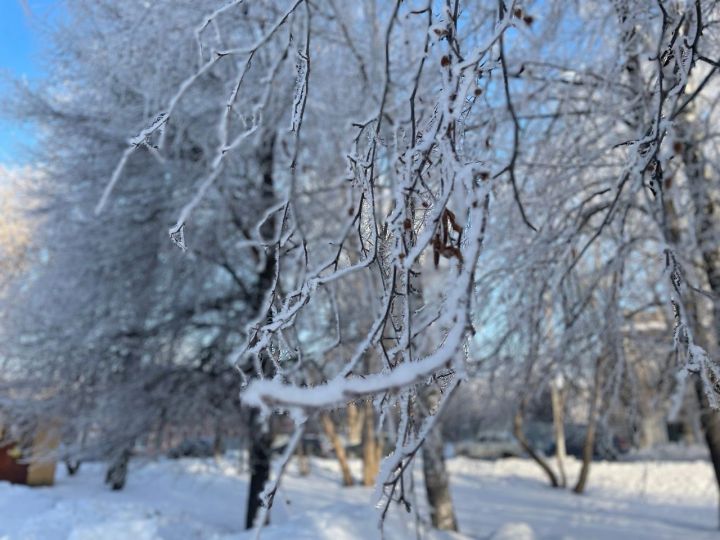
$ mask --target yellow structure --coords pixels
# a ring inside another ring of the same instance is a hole
[[[59,444],[59,429],[55,423],[45,422],[38,426],[33,439],[29,463],[24,463],[19,446],[11,443],[0,448],[0,480],[33,486],[49,486],[54,484],[56,464],[53,454]],[[0,439],[2,436],[2,426],[0,426]]]

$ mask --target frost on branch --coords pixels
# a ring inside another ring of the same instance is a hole
[[[370,399],[381,414],[381,429],[393,432],[395,447],[382,466],[378,495],[392,501],[408,466],[455,388],[485,367],[470,351],[517,379],[518,392],[539,386],[538,378],[570,374],[581,381],[594,380],[598,399],[617,400],[630,368],[623,346],[625,308],[641,303],[634,290],[653,281],[634,259],[651,260],[669,245],[670,284],[676,319],[676,344],[684,356],[680,368],[700,374],[708,401],[716,407],[718,367],[693,337],[680,267],[674,255],[688,225],[673,212],[672,178],[679,177],[688,194],[692,177],[677,164],[682,159],[670,140],[698,93],[687,88],[698,60],[704,12],[691,4],[623,2],[573,9],[554,1],[551,20],[534,19],[519,2],[389,2],[368,14],[297,1],[252,7],[251,30],[239,38],[227,31],[227,21],[242,2],[213,7],[194,29],[198,65],[164,101],[165,107],[123,153],[98,208],[102,207],[132,155],[147,145],[161,157],[172,152],[172,135],[182,131],[182,109],[203,83],[215,100],[202,170],[170,230],[171,240],[185,251],[184,228],[192,229],[194,216],[245,197],[257,207],[232,216],[239,225],[234,249],[254,265],[253,320],[228,356],[249,383],[242,393],[242,402],[266,411],[285,410],[299,416]],[[544,44],[562,29],[578,29],[578,49]],[[228,178],[244,177],[242,188],[227,189]],[[437,391],[442,395],[431,407],[427,396]],[[587,44],[608,41],[601,51]],[[268,506],[277,484],[265,493]]]

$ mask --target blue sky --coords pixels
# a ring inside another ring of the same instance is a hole
[[[26,77],[31,80],[42,76],[40,57],[41,36],[38,29],[41,23],[46,22],[50,6],[59,4],[58,0],[0,0],[0,77]],[[0,117],[0,164],[14,165],[26,163],[27,158],[23,155],[22,148],[32,144],[32,129]],[[8,86],[0,83],[0,102],[5,101],[3,93]]]

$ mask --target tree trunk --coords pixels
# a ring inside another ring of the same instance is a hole
[[[214,437],[213,440],[213,455],[216,460],[222,457],[224,450],[223,432],[222,427],[222,422],[219,416],[216,420]]]
[[[65,464],[67,472],[69,476],[73,476],[79,472],[82,463],[81,459],[74,459],[69,457],[65,459]],[[82,452],[85,448],[88,433],[88,429],[84,426],[81,431],[80,440],[79,439],[80,452]],[[0,440],[2,437],[2,427],[0,424]]]
[[[262,503],[260,496],[270,475],[272,444],[271,422],[263,425],[260,410],[252,407],[249,417],[249,435],[250,441],[248,461],[250,477],[246,516],[246,528],[252,528]],[[274,161],[275,133],[267,130],[263,135],[262,142],[258,150],[258,163],[262,176],[262,203],[264,208],[270,208],[275,200],[273,171]],[[252,309],[258,311],[262,308],[266,293],[272,287],[275,271],[275,254],[268,252],[265,257],[263,267],[258,276],[258,282],[254,288],[254,294],[248,302]],[[275,218],[271,215],[260,228],[261,235],[265,240],[275,237]],[[269,358],[259,358],[265,376],[271,376],[272,365]],[[268,522],[270,518],[269,512],[267,518]]]
[[[347,442],[348,446],[359,446],[362,442],[362,436],[364,424],[362,411],[359,408],[355,403],[350,403],[347,407]]]
[[[704,431],[701,420],[701,407],[697,397],[696,387],[686,389],[687,390],[683,407],[683,415],[681,419],[682,427],[682,441],[687,445],[698,444],[702,444],[704,437]],[[720,482],[717,483],[720,487]]]
[[[164,406],[161,411],[158,425],[156,429],[155,437],[154,442],[154,449],[156,453],[160,453],[163,449],[165,432],[167,421],[167,411]]]
[[[109,485],[112,490],[117,491],[122,490],[125,485],[127,477],[127,471],[128,465],[131,455],[131,451],[129,447],[126,447],[117,454],[109,466],[107,472],[106,471],[105,483]]]
[[[379,472],[380,455],[381,451],[379,447],[375,432],[375,411],[373,405],[372,400],[368,399],[364,405],[363,434],[363,446],[362,450],[363,458],[363,485],[368,487],[374,485],[377,476]]]
[[[247,437],[243,437],[243,441],[241,445],[239,453],[237,467],[238,465],[238,472],[241,474],[245,472],[246,468],[246,461],[247,461],[246,457],[249,453],[249,446],[247,442]]]
[[[711,186],[717,186],[717,179],[710,176],[713,174],[701,149],[697,131],[693,129],[693,123],[697,121],[691,104],[680,117],[678,131],[682,141],[682,159],[694,207],[694,224],[695,234],[702,259],[702,267],[713,295],[720,296],[720,248],[716,239],[720,233],[720,214],[718,210],[720,195],[717,190],[711,191]],[[720,411],[711,409],[700,380],[698,376],[695,385],[701,409],[701,423],[714,468],[717,485],[720,491]],[[717,350],[720,346],[720,302],[716,300],[713,304],[712,313],[713,325],[701,346],[705,347],[710,346]],[[720,497],[718,503],[718,524],[720,527]],[[695,320],[695,326],[700,327],[700,320]]]
[[[270,475],[271,459],[272,436],[269,424],[265,425],[261,418],[260,409],[254,408],[250,410],[249,428],[250,444],[248,461],[250,476],[246,517],[246,529],[254,528],[256,515],[263,504],[260,496]]]
[[[322,426],[325,434],[332,445],[342,473],[342,480],[343,486],[351,486],[354,482],[349,466],[345,449],[336,431],[334,423],[329,412],[324,412],[321,417]]]
[[[564,464],[566,457],[566,445],[564,427],[564,404],[565,398],[561,380],[554,380],[551,384],[551,395],[553,419],[553,427],[555,443],[555,454],[560,478],[559,479],[560,487],[566,487],[567,483],[567,477]]]
[[[668,442],[667,422],[663,410],[649,409],[644,411],[643,417],[640,422],[640,439],[639,444],[640,448],[651,448]]]
[[[431,520],[434,527],[438,529],[458,531],[452,500],[449,489],[448,475],[443,454],[443,441],[437,424],[428,435],[422,447],[423,469],[427,497],[430,508]]]
[[[296,454],[298,461],[298,472],[301,477],[305,477],[309,475],[311,471],[309,458],[307,450],[307,446],[305,440],[301,440],[298,444]]]
[[[79,470],[81,466],[81,460],[74,460],[69,458],[65,460],[65,464],[67,472],[69,476],[74,476]]]
[[[596,430],[597,426],[599,401],[601,389],[600,372],[600,361],[598,360],[595,367],[595,373],[591,397],[590,408],[586,435],[583,448],[582,464],[578,480],[573,490],[576,494],[581,494],[584,492],[588,479],[594,450]]]
[[[523,399],[514,417],[513,428],[514,435],[523,449],[541,468],[547,476],[552,487],[559,487],[559,483],[557,477],[551,467],[541,455],[537,453],[525,436],[523,429],[523,422],[524,411],[526,404]]]
[[[441,424],[437,422],[428,434],[422,446],[423,469],[427,499],[429,504],[432,524],[437,529],[454,531],[458,530],[453,504],[449,489],[449,478],[444,458]],[[427,397],[431,410],[436,407],[439,396],[438,390],[431,390]]]
[[[701,407],[701,413],[700,417],[701,423],[704,433],[706,443],[708,447],[715,475],[717,486],[720,486],[720,415],[717,410],[711,409],[700,378],[696,376],[695,381],[695,388]],[[718,525],[720,528],[720,499],[719,497],[718,508]]]

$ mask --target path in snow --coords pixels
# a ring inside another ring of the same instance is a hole
[[[710,464],[704,461],[601,463],[593,464],[588,494],[581,496],[548,487],[537,467],[526,459],[511,459],[492,462],[455,458],[449,461],[453,494],[462,535],[430,533],[421,527],[422,539],[493,538],[508,540],[616,540],[628,538],[636,540],[717,539],[716,489]],[[85,464],[76,478],[61,475],[53,488],[29,488],[0,482],[0,540],[184,540],[188,539],[243,540],[251,537],[242,530],[247,483],[246,476],[237,473],[234,460],[188,460],[135,463],[124,492],[110,492],[102,485],[103,467],[98,464]],[[378,538],[377,515],[371,503],[371,488],[341,488],[335,462],[314,459],[311,477],[300,478],[292,467],[276,499],[272,525],[261,536],[266,540],[295,539],[354,540]],[[416,538],[415,516],[395,507],[386,527],[387,540]],[[576,477],[578,462],[569,462],[570,479]],[[416,489],[421,499],[422,485],[418,475]]]

